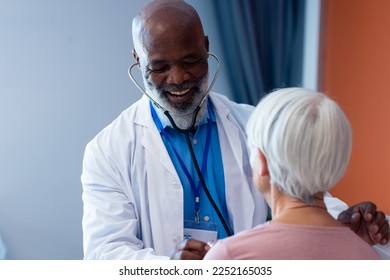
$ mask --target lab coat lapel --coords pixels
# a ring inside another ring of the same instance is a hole
[[[148,153],[166,169],[172,176],[179,180],[179,178],[170,158],[170,157],[161,138],[161,136],[152,118],[149,106],[149,99],[144,96],[141,101],[142,102],[141,107],[142,107],[139,111],[135,120],[136,123],[144,127],[144,134],[141,139],[141,143],[145,148]]]
[[[250,174],[246,174],[244,167],[244,161],[247,157],[243,150],[243,136],[238,124],[234,119],[229,109],[218,98],[213,98],[212,101],[215,105],[218,124],[218,131],[222,156],[224,165],[226,192],[226,198],[229,214],[230,223],[233,224],[234,232],[236,233],[243,230],[253,228],[253,222],[252,218],[254,215],[255,207],[253,198],[250,190],[251,186],[247,183],[252,181]],[[231,168],[239,168],[241,176],[231,176]],[[245,168],[247,168],[247,163],[245,163]]]
[[[157,254],[169,255],[177,242],[181,241],[183,234],[183,192],[179,177],[175,169],[159,133],[151,116],[149,104],[149,100],[144,98],[143,103],[135,122],[142,127],[143,135],[141,138],[141,145],[145,148],[146,154],[145,166],[146,170],[151,170],[152,174],[147,175],[147,203],[149,204],[151,229],[153,238],[154,248]]]

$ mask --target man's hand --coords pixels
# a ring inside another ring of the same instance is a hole
[[[202,260],[205,255],[210,248],[210,246],[203,242],[198,240],[192,239],[188,239],[184,240],[180,243],[176,245],[171,255],[170,259],[173,260]]]
[[[364,202],[357,204],[340,213],[338,217],[338,221],[347,226],[356,233],[367,242],[371,245],[378,244],[386,244],[389,240],[389,225],[383,212],[381,211],[377,211],[376,205],[371,202]]]

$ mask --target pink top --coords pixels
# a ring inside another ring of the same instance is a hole
[[[241,259],[255,260],[259,259],[274,260],[278,259],[285,260],[293,259],[300,260],[307,260],[312,259],[323,260],[356,259],[360,260],[367,259],[381,259],[376,251],[367,243],[347,227],[331,227],[295,225],[275,222],[269,222],[246,231],[241,232],[233,236],[218,241],[206,255],[204,259],[230,260]]]

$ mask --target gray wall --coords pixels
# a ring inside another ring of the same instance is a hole
[[[0,230],[0,234],[7,247],[7,258],[12,259],[79,259],[83,258],[81,224],[82,210],[80,174],[84,147],[94,135],[113,120],[118,114],[141,96],[127,76],[127,69],[132,61],[131,19],[147,0],[12,0],[0,0]],[[210,8],[206,1],[189,1],[196,7],[204,21],[206,32],[209,36],[211,52],[220,53]],[[230,94],[224,83],[225,78],[223,69],[214,90]]]
[[[135,90],[127,76],[127,68],[131,61],[131,19],[143,1],[47,0],[18,0],[14,1],[1,1],[0,7],[0,120],[1,124],[0,155],[0,233],[8,249],[7,257],[11,259],[82,259],[82,239],[81,222],[82,210],[80,177],[83,152],[87,142],[125,108],[140,96]]]

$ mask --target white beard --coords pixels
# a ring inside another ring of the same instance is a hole
[[[196,112],[194,112],[184,115],[170,114],[176,126],[181,129],[190,129],[193,121],[194,113]],[[205,115],[207,110],[208,98],[206,98],[206,99],[203,103],[197,115],[196,120],[194,124],[194,127],[196,127],[200,124],[203,119]],[[173,126],[170,121],[168,117],[164,114],[164,110],[153,105],[160,120],[163,126],[168,126],[173,128]]]
[[[159,93],[157,89],[149,84],[143,78],[146,91],[163,109],[155,106],[156,112],[163,126],[168,126],[173,127],[173,126],[168,118],[164,113],[167,110],[172,118],[176,126],[181,129],[187,129],[191,128],[194,116],[195,111],[200,103],[204,97],[208,88],[208,73],[200,82],[200,87],[199,92],[195,94],[193,101],[185,108],[179,108],[171,103]],[[206,98],[201,107],[195,121],[194,127],[198,126],[203,119],[206,113],[207,109],[208,102],[208,98]]]

